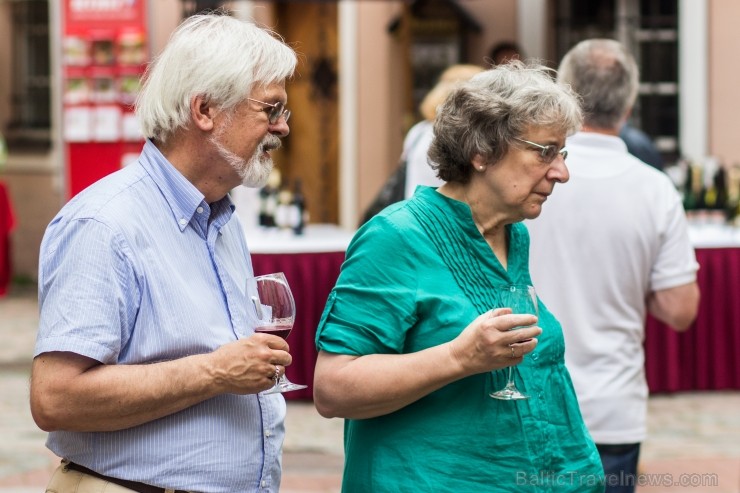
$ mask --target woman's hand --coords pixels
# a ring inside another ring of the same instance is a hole
[[[314,374],[314,403],[322,416],[361,419],[374,417],[394,412],[452,382],[468,376],[510,366],[521,362],[522,356],[535,348],[541,329],[535,326],[511,331],[514,327],[535,324],[538,318],[533,315],[512,315],[510,309],[498,309],[480,316],[467,326],[459,336],[450,342],[413,353],[401,354],[371,354],[363,356],[332,354],[320,351]]]
[[[510,308],[499,308],[483,314],[478,317],[465,328],[461,334],[449,343],[450,351],[453,358],[460,366],[465,374],[471,375],[499,369],[520,363],[525,355],[534,350],[538,342],[536,338],[542,331],[541,327],[533,326],[537,321],[537,316],[529,314],[512,314]],[[522,326],[526,326],[519,329],[511,330]]]

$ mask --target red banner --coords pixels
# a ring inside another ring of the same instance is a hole
[[[149,58],[146,0],[62,0],[62,91],[63,139],[65,146],[67,186],[67,197],[69,198],[104,176],[119,169],[137,155],[144,142],[132,106],[139,88],[139,83]]]
[[[143,27],[146,21],[145,0],[66,0],[64,14],[67,27],[115,27],[123,23],[134,24]],[[101,26],[101,24],[110,24],[110,26]]]

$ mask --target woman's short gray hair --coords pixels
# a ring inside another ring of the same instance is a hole
[[[492,164],[503,158],[516,138],[521,138],[529,128],[548,127],[569,135],[580,129],[582,119],[578,98],[568,86],[559,84],[553,79],[552,70],[542,65],[514,60],[506,64],[498,65],[475,76],[452,92],[438,110],[434,125],[434,139],[428,152],[431,165],[443,181],[469,182],[472,171],[471,162],[476,155],[483,157],[487,163]]]
[[[145,137],[164,143],[176,130],[186,127],[190,119],[190,99],[199,95],[227,112],[248,97],[255,85],[265,86],[284,81],[293,75],[297,61],[295,52],[274,33],[253,24],[225,15],[222,11],[192,16],[183,21],[172,34],[166,47],[147,68],[142,87],[135,102],[136,112]]]

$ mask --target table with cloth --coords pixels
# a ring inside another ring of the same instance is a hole
[[[690,230],[700,268],[698,280],[702,295],[697,319],[688,331],[679,334],[650,316],[646,323],[646,375],[651,393],[706,390],[740,390],[740,368],[734,362],[740,351],[740,229],[698,226]],[[280,271],[285,272],[296,299],[297,312],[296,325],[288,340],[294,359],[286,374],[292,381],[309,385],[307,389],[284,394],[288,399],[311,399],[314,367],[317,355],[314,343],[315,331],[328,296],[336,281],[352,234],[333,226],[309,226],[304,236],[297,237],[285,232],[257,230],[247,232],[247,239],[252,255],[255,273],[259,275]]]
[[[11,280],[12,263],[11,258],[11,247],[10,234],[14,228],[15,224],[15,218],[12,204],[8,190],[4,183],[0,181],[0,298],[7,293]]]
[[[645,343],[646,355],[646,372],[650,393],[688,391],[740,389],[740,368],[735,362],[740,351],[740,229],[713,225],[695,225],[690,228],[690,233],[700,267],[697,275],[702,297],[697,317],[688,332],[678,333],[650,316],[647,321]]]
[[[315,331],[329,294],[334,286],[345,256],[345,252],[353,234],[333,225],[308,225],[303,235],[298,236],[289,231],[272,229],[258,229],[244,231],[250,251],[255,275],[259,275],[281,272],[285,274],[295,299],[296,309],[296,321],[288,340],[293,358],[293,362],[286,370],[287,377],[294,382],[308,385],[307,389],[288,392],[283,395],[288,399],[312,399],[313,376],[317,355],[314,342]]]

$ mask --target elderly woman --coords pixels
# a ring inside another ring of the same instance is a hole
[[[598,454],[584,425],[564,359],[564,347],[561,326],[540,302],[539,316],[518,314],[489,302],[491,288],[497,285],[531,284],[528,263],[528,233],[521,221],[537,217],[556,183],[568,181],[564,140],[580,126],[581,115],[576,97],[569,89],[554,82],[546,68],[516,62],[483,72],[453,91],[438,112],[429,156],[441,179],[448,182],[439,188],[419,187],[412,199],[392,205],[363,226],[352,241],[339,279],[329,298],[317,332],[318,357],[314,385],[315,405],[324,417],[346,417],[344,491],[353,493],[510,491],[515,492],[570,491],[582,493],[603,490],[603,474]],[[508,368],[517,364],[516,386],[531,396],[527,401],[493,400],[489,395],[505,385]]]

